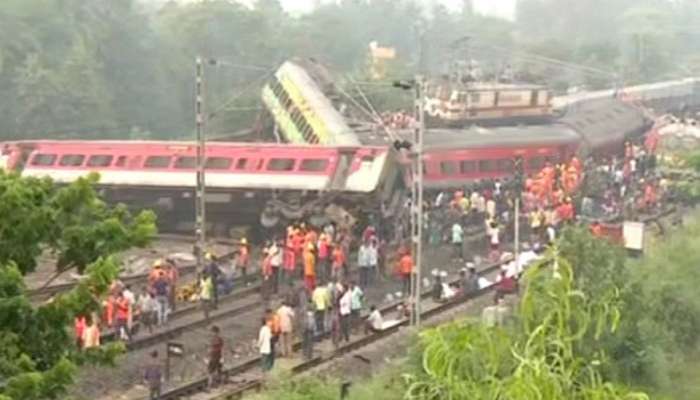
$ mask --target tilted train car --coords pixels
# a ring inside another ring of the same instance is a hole
[[[641,109],[628,103],[613,99],[604,98],[580,103],[569,109],[557,122],[568,126],[579,134],[581,138],[581,152],[585,155],[600,155],[611,154],[622,150],[625,141],[639,137],[648,130],[652,124]]]
[[[207,212],[215,230],[226,232],[233,225],[273,225],[282,217],[293,219],[323,211],[328,204],[352,207],[363,206],[371,207],[390,200],[399,178],[395,163],[390,161],[388,148],[366,146],[359,148],[216,142],[208,144],[206,154],[206,190]],[[40,177],[48,176],[58,183],[69,183],[92,172],[100,173],[99,188],[109,201],[125,203],[138,208],[152,208],[157,211],[164,226],[186,221],[192,224],[196,174],[195,145],[185,142],[160,142],[38,141],[5,144],[3,152],[7,167],[21,172],[23,176]]]
[[[303,67],[296,62],[288,61],[281,65],[272,78],[262,89],[262,99],[267,109],[273,117],[278,128],[285,141],[296,144],[315,144],[345,146],[357,146],[359,143],[353,131],[325,93],[321,83],[316,79]]]

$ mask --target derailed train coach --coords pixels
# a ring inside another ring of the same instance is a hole
[[[365,207],[369,209],[392,201],[392,196],[397,196],[396,187],[401,185],[400,174],[386,147],[354,147],[301,146],[258,143],[217,143],[207,144],[205,164],[206,172],[206,207],[210,231],[225,235],[235,226],[264,226],[270,228],[282,221],[311,217],[320,220],[326,218],[327,209],[330,205],[347,208]],[[190,142],[125,141],[27,141],[6,143],[1,146],[5,168],[16,171],[27,177],[49,177],[59,184],[66,184],[93,172],[100,173],[98,188],[107,201],[125,203],[134,209],[147,208],[157,211],[161,230],[191,231],[194,219],[194,200],[196,193],[196,146]]]

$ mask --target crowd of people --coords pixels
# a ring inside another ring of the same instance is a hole
[[[390,271],[401,283],[400,298],[410,293],[415,264],[406,237],[407,221],[398,219],[390,231],[376,223],[369,223],[362,229],[337,223],[314,226],[307,222],[293,223],[257,246],[242,237],[233,244],[231,262],[225,262],[210,251],[204,255],[205,264],[193,283],[178,285],[178,268],[172,259],[159,260],[154,263],[145,288],[137,296],[129,286],[117,281],[112,284],[101,314],[76,318],[76,337],[79,348],[100,346],[100,325],[112,330],[118,339],[129,341],[137,332],[136,325],[149,333],[168,323],[170,313],[176,309],[178,300],[200,301],[206,320],[218,305],[219,296],[230,293],[236,285],[249,286],[259,280],[265,312],[262,316],[255,346],[261,357],[263,371],[270,371],[278,357],[292,357],[295,337],[302,341],[301,355],[308,360],[313,357],[314,343],[328,336],[336,346],[349,341],[353,333],[381,331],[387,322],[377,307],[368,303],[365,293],[381,278],[390,278]],[[600,222],[628,216],[632,213],[653,211],[665,197],[667,184],[655,175],[655,157],[641,146],[627,143],[623,157],[581,162],[576,156],[562,163],[546,162],[538,173],[519,181],[488,180],[451,191],[434,192],[433,200],[425,203],[425,242],[435,245],[448,244],[452,247],[452,264],[463,266],[458,284],[446,282],[447,272],[435,270],[430,281],[434,301],[445,301],[455,296],[470,295],[492,284],[476,271],[481,261],[467,243],[482,240],[487,259],[492,262],[506,260],[498,280],[494,305],[486,308],[482,316],[487,325],[502,325],[509,315],[505,297],[518,292],[518,278],[526,265],[535,260],[540,249],[555,240],[561,226],[585,219],[594,234],[603,236]],[[213,326],[207,366],[211,387],[220,383],[224,342],[219,327]],[[521,247],[515,257],[501,245],[515,240],[516,206],[519,217]],[[406,302],[403,312],[407,315],[413,308]],[[148,374],[157,376],[150,368]]]

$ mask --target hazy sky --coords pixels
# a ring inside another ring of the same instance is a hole
[[[513,19],[516,0],[473,0],[477,12],[489,15],[499,16],[504,18]],[[317,0],[279,0],[288,11],[295,13],[309,11]],[[442,3],[452,9],[460,9],[463,0],[434,0]],[[165,2],[168,0],[141,0],[146,2],[161,3]],[[243,3],[251,4],[255,2],[255,0],[237,0]],[[192,1],[197,0],[177,0],[181,2]],[[332,0],[321,0],[322,2],[327,1],[334,1]]]
[[[477,11],[485,14],[501,16],[501,17],[513,19],[515,4],[517,0],[474,0],[474,4]],[[290,11],[302,12],[307,11],[312,7],[314,0],[280,0],[284,7]],[[455,9],[460,9],[462,4],[462,0],[437,0],[449,7]]]

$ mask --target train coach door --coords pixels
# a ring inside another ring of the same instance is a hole
[[[350,169],[355,153],[355,151],[351,149],[340,149],[338,162],[331,183],[330,190],[336,190],[340,191],[344,189],[347,179],[349,175]]]

